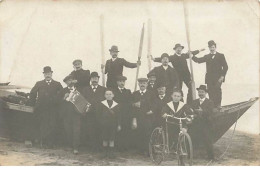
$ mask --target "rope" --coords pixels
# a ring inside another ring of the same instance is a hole
[[[230,138],[229,143],[226,148],[224,152],[218,157],[218,159],[222,159],[229,149],[231,147],[232,143],[233,136],[234,136],[237,124],[240,114],[241,108],[240,108],[237,115],[237,119],[235,123],[235,124],[232,134]],[[205,165],[208,166],[214,163],[214,162],[215,161],[211,160]]]

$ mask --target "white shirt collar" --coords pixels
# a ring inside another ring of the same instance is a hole
[[[206,98],[201,99],[200,97],[199,99],[201,104],[202,103],[204,102]]]
[[[159,95],[159,98],[163,99],[165,97],[165,93],[164,95]]]
[[[177,56],[181,56],[181,54],[175,53]]]
[[[118,58],[116,57],[117,58],[112,58],[112,61],[114,61]]]
[[[92,89],[95,88],[99,87],[97,86],[99,85],[91,85]]]
[[[167,70],[169,66],[163,66],[164,69]]]
[[[46,83],[51,83],[52,82],[52,78],[51,80],[46,80],[45,79]]]
[[[209,53],[215,55],[216,54],[216,50],[214,53]]]
[[[140,89],[140,93],[146,93],[146,89],[142,91]]]
[[[120,90],[126,89],[124,87],[122,88],[118,87],[119,91]]]

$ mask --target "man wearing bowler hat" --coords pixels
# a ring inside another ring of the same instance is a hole
[[[156,80],[156,76],[154,72],[149,72],[147,75],[148,81],[148,85],[147,89],[152,91],[155,92],[156,95],[157,92],[155,84]]]
[[[190,104],[191,104],[192,100],[192,92],[191,81],[191,77],[187,62],[187,60],[189,57],[189,53],[182,53],[182,51],[184,48],[185,47],[178,43],[177,45],[176,43],[173,49],[175,51],[174,55],[169,56],[169,62],[171,62],[173,67],[174,68],[175,68],[178,73],[180,82],[180,89],[182,89],[182,86],[184,82],[188,89],[187,99],[187,103]],[[191,52],[194,56],[198,54],[200,51],[204,51],[206,49],[202,49],[200,50],[196,50]],[[151,55],[151,59],[155,62],[161,62],[161,58],[153,58]]]
[[[55,130],[57,121],[58,111],[58,106],[60,102],[59,99],[59,95],[58,95],[62,89],[62,85],[58,82],[52,79],[52,75],[53,71],[52,71],[51,67],[47,66],[43,69],[44,80],[40,81],[37,82],[31,90],[30,93],[30,100],[32,104],[35,108],[35,112],[37,124],[36,128],[37,127],[39,127],[39,134],[38,138],[40,141],[42,147],[43,143],[44,145],[52,147],[55,143],[54,141],[56,140],[55,135]]]
[[[222,93],[221,86],[224,81],[225,81],[225,77],[228,69],[228,65],[225,58],[224,54],[220,53],[216,51],[216,43],[212,40],[211,39],[208,43],[208,48],[209,46],[210,53],[200,58],[199,58],[195,56],[192,58],[196,63],[206,63],[206,71],[205,82],[207,85],[208,89],[209,97],[214,103],[215,107],[219,108],[220,106],[221,108]]]
[[[169,56],[167,53],[163,53],[161,56],[161,59],[162,65],[154,68],[154,69],[150,71],[150,73],[154,73],[156,77],[156,83],[164,83],[166,86],[166,93],[169,94],[173,91],[174,88],[179,88],[180,84],[179,77],[177,72],[175,68],[172,68],[169,64]]]
[[[130,141],[131,137],[130,136],[132,124],[132,119],[133,119],[131,102],[132,94],[130,89],[126,89],[125,87],[125,83],[127,79],[125,76],[118,76],[117,79],[117,85],[118,87],[113,90],[114,94],[114,100],[118,103],[120,104],[121,116],[121,126],[122,128],[120,132],[118,133],[116,141],[119,149],[121,151],[125,150],[130,148]]]
[[[200,129],[199,130],[199,131],[190,132],[192,133],[196,133],[193,138],[202,138],[202,143],[206,148],[207,153],[209,160],[214,160],[214,156],[212,138],[211,134],[212,132],[212,128],[210,120],[210,116],[212,115],[214,106],[214,103],[206,97],[208,91],[206,87],[206,85],[200,85],[199,89],[198,87],[197,89],[199,98],[193,101],[192,106],[192,107],[200,120],[200,124],[198,124],[198,126],[199,127],[195,127],[190,130],[194,130],[196,128]]]
[[[107,78],[106,87],[115,88],[117,88],[117,76],[123,75],[123,68],[124,66],[130,68],[135,68],[139,65],[141,65],[141,62],[139,61],[136,63],[131,63],[127,61],[123,58],[118,58],[118,47],[116,46],[112,46],[110,50],[109,48],[110,54],[112,57],[112,58],[106,61],[105,68],[105,74],[107,74]],[[103,68],[103,65],[102,66]]]
[[[74,78],[76,82],[75,85],[76,89],[80,92],[82,92],[82,89],[85,87],[90,85],[90,71],[88,70],[84,70],[82,67],[82,60],[78,59],[77,59],[73,61],[73,65],[74,71],[72,71],[70,75]]]
[[[97,72],[92,72],[90,76],[90,86],[88,86],[83,89],[82,94],[91,105],[89,111],[83,119],[84,122],[82,126],[83,140],[81,141],[87,141],[87,145],[93,150],[95,150],[95,151],[99,149],[101,145],[100,134],[100,127],[98,123],[97,116],[96,108],[97,104],[98,104],[105,99],[104,95],[105,95],[106,88],[100,85],[99,84],[99,79],[100,77]]]

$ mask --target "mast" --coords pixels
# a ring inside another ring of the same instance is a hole
[[[101,62],[102,66],[101,64],[102,79],[102,86],[106,87],[105,86],[105,72],[104,68],[105,69],[104,67],[105,63],[104,48],[104,17],[102,14],[100,17],[100,34],[101,50]]]

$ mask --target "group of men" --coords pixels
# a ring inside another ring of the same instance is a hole
[[[80,145],[87,145],[91,150],[98,151],[103,148],[107,155],[113,156],[114,147],[121,151],[135,148],[143,153],[148,154],[148,144],[151,132],[156,127],[163,125],[165,114],[181,115],[185,114],[185,110],[191,110],[197,112],[204,120],[202,126],[209,159],[214,159],[212,144],[210,139],[209,122],[209,116],[212,112],[214,107],[220,108],[221,104],[221,85],[224,81],[228,67],[224,55],[220,53],[216,52],[216,44],[213,40],[208,42],[210,53],[200,58],[194,56],[205,49],[191,52],[193,61],[199,63],[206,63],[207,70],[206,77],[206,85],[202,85],[197,89],[200,98],[192,101],[190,72],[186,61],[189,57],[190,53],[181,53],[184,47],[177,43],[174,48],[175,54],[170,57],[167,53],[163,53],[160,58],[150,58],[156,62],[161,62],[161,66],[156,67],[147,74],[147,78],[138,78],[139,90],[132,92],[124,87],[128,77],[123,76],[123,67],[135,68],[141,65],[140,60],[136,63],[131,63],[122,58],[118,58],[118,46],[112,46],[109,50],[112,57],[102,67],[107,75],[106,87],[99,85],[99,73],[82,69],[82,60],[76,60],[73,62],[74,70],[67,76],[63,80],[67,85],[64,89],[60,83],[52,79],[53,72],[49,66],[44,67],[44,80],[37,82],[30,92],[30,98],[32,103],[35,107],[36,126],[36,138],[40,141],[41,145],[51,146],[57,144],[58,137],[62,132],[67,143],[73,147],[73,153],[78,154]],[[73,104],[68,99],[71,93],[76,90],[91,104],[84,114],[79,113]],[[182,83],[188,87],[187,104],[183,103]],[[205,98],[208,91],[209,99]],[[171,61],[172,66],[168,65]]]

